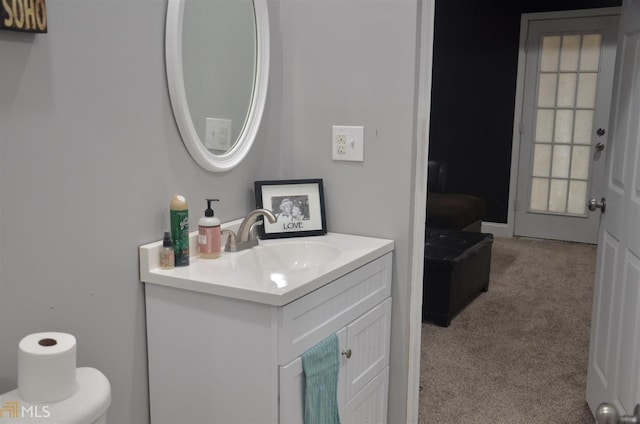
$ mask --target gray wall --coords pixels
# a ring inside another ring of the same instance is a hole
[[[63,331],[75,334],[78,340],[78,366],[93,366],[104,372],[112,383],[111,423],[145,423],[148,419],[145,325],[143,288],[138,279],[137,246],[160,238],[168,223],[168,202],[174,193],[184,194],[190,202],[191,223],[194,228],[208,195],[223,199],[215,212],[224,221],[240,217],[253,206],[252,186],[255,179],[324,177],[329,230],[396,239],[394,266],[390,422],[404,422],[407,353],[411,218],[416,19],[416,0],[292,0],[270,1],[272,29],[272,61],[270,88],[263,125],[249,157],[237,168],[225,174],[212,174],[198,168],[181,142],[172,115],[166,85],[163,38],[166,0],[58,0],[48,3],[49,34],[35,35],[0,32],[0,303],[0,393],[16,387],[17,343],[26,334],[39,331]],[[364,125],[366,143],[364,164],[333,163],[330,156],[331,124]]]
[[[392,318],[389,420],[393,423],[405,422],[408,345],[408,311],[410,288],[410,241],[412,232],[413,164],[413,144],[417,17],[417,2],[413,0],[324,0],[281,0],[282,12],[283,68],[283,173],[288,177],[302,178],[321,177],[324,181],[328,226],[331,231],[374,236],[395,240]],[[332,162],[330,149],[331,125],[361,125],[365,127],[364,163]]]

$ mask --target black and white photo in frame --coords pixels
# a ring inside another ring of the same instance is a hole
[[[263,220],[263,224],[260,228],[260,238],[265,239],[320,235],[326,234],[326,221],[324,207],[324,199],[322,179],[309,179],[305,180],[287,180],[255,181],[256,207],[271,210],[276,217],[276,223],[269,223],[268,220]]]

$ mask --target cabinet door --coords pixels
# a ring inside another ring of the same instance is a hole
[[[391,305],[391,298],[389,298],[344,328],[337,332],[341,354],[340,371],[338,385],[338,405],[342,423],[385,422],[387,413],[388,375]],[[299,357],[280,367],[279,396],[280,423],[302,423],[304,419],[304,386],[305,382],[301,358]]]
[[[391,298],[389,298],[347,326],[347,349],[351,351],[350,357],[347,361],[346,374],[346,396],[347,402],[360,391],[389,364],[390,329],[391,311]]]
[[[387,423],[387,409],[388,389],[389,369],[388,366],[362,389],[358,394],[348,401],[345,407],[345,412],[341,417],[342,424],[381,423]]]
[[[305,382],[301,357],[297,357],[286,365],[280,367],[279,378],[279,423],[283,423],[291,424],[295,423],[299,424],[304,422],[304,388]],[[338,386],[338,404],[340,417],[344,417],[345,391],[345,376],[346,357],[341,354],[341,359]],[[347,337],[346,327],[336,333],[339,341],[339,348],[341,352],[345,350]]]

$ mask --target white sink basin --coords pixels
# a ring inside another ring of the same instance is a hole
[[[307,241],[299,242],[292,241],[274,244],[261,245],[240,253],[236,261],[236,267],[266,272],[285,272],[301,270],[322,265],[336,259],[341,254],[340,249],[328,243]]]

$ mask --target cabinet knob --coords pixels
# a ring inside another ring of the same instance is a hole
[[[348,360],[351,357],[352,353],[351,349],[349,349],[345,351],[343,350],[341,353],[344,357],[345,355]]]

